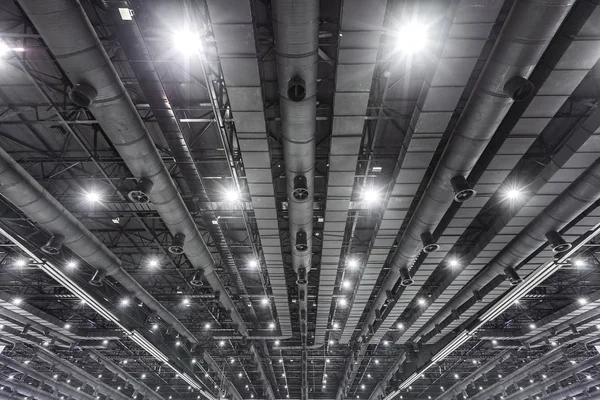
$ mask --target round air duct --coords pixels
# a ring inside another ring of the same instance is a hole
[[[168,251],[172,254],[176,255],[180,255],[184,253],[184,250],[185,236],[183,233],[179,233],[174,236],[172,243],[168,248]]]
[[[288,81],[288,90],[287,95],[290,100],[294,102],[299,102],[305,99],[306,95],[306,83],[301,77],[295,76]]]
[[[411,277],[409,270],[405,267],[401,268],[400,269],[400,273],[401,285],[404,286],[409,286],[413,284],[414,282]]]
[[[203,281],[204,275],[203,271],[199,271],[195,272],[191,280],[190,281],[190,285],[197,287],[203,286]]]
[[[83,107],[89,107],[94,101],[98,94],[97,90],[92,86],[88,84],[84,83],[78,83],[70,90],[68,95],[71,101],[78,106]]]
[[[471,199],[475,196],[477,192],[471,188],[464,177],[459,175],[452,178],[450,183],[452,187],[455,194],[454,199],[458,202],[463,202],[467,201]]]
[[[100,287],[103,285],[104,280],[106,277],[106,272],[102,270],[97,270],[89,282],[91,286]]]
[[[566,242],[562,236],[556,231],[549,231],[545,235],[552,248],[552,251],[556,253],[561,253],[569,250],[572,246],[571,244]]]
[[[521,76],[514,76],[508,80],[505,84],[503,89],[506,95],[516,102],[521,102],[526,100],[530,98],[533,94],[535,88],[533,83],[527,79]]]
[[[504,269],[505,274],[511,285],[515,286],[522,282],[522,279],[512,267],[508,267]]]
[[[307,240],[307,236],[306,232],[302,231],[300,231],[296,233],[296,240],[295,249],[298,251],[306,251],[308,248]]]
[[[59,254],[61,248],[65,240],[65,236],[58,234],[54,234],[48,241],[45,245],[41,247],[41,249],[44,253],[48,254],[55,255]]]
[[[153,184],[151,180],[145,178],[141,178],[136,185],[135,189],[128,193],[128,197],[132,202],[141,204],[145,204],[150,202],[149,194],[152,188]]]
[[[437,251],[441,248],[440,247],[435,241],[431,232],[424,232],[421,234],[421,238],[423,245],[423,252],[428,253],[432,253]]]
[[[309,192],[307,186],[307,178],[303,175],[298,175],[294,177],[294,188],[292,194],[295,199],[301,201],[305,200],[309,197]]]

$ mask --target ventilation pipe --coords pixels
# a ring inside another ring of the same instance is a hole
[[[583,212],[592,204],[600,198],[600,157],[586,170],[520,232],[515,236],[511,242],[494,257],[490,263],[455,296],[445,305],[443,309],[428,321],[421,331],[426,333],[422,343],[424,343],[435,335],[432,328],[438,323],[443,329],[455,319],[451,314],[450,310],[456,309],[459,315],[467,311],[469,302],[472,297],[472,292],[477,289],[483,297],[498,285],[489,285],[499,275],[507,274],[506,269],[520,264],[530,255],[546,243],[548,233],[561,229]],[[564,242],[558,241],[556,245],[562,245]],[[551,233],[549,236],[554,240],[555,236]]]
[[[523,379],[527,376],[543,369],[548,365],[561,359],[564,355],[564,348],[552,350],[544,355],[511,373],[500,381],[471,396],[468,400],[482,400],[492,398],[496,395],[503,392],[507,387]]]
[[[0,385],[6,387],[10,387],[14,392],[8,396],[3,397],[9,399],[16,397],[16,393],[19,393],[37,400],[59,400],[59,397],[28,384],[21,381],[11,380],[4,378],[0,378]],[[2,392],[1,394],[3,395],[6,393]]]
[[[100,393],[104,394],[107,398],[116,399],[123,399],[123,393],[112,387],[104,383],[97,380],[97,378],[50,352],[46,350],[39,350],[35,355],[35,357],[63,371],[80,381],[95,387]]]
[[[164,307],[155,299],[133,278],[121,267],[121,260],[113,253],[75,217],[53,197],[13,159],[0,147],[0,194],[49,232],[61,232],[65,239],[64,243],[79,256],[98,271],[91,282],[102,282],[104,275],[112,276],[115,280],[156,313],[163,321],[171,326],[193,343],[198,342],[192,333]]]
[[[242,335],[247,335],[248,331],[243,320],[215,271],[214,261],[197,227],[146,128],[79,1],[75,0],[18,0],[20,4],[63,69],[75,85],[71,92],[71,99],[78,105],[88,107],[134,176],[139,178],[139,182],[129,196],[132,201],[152,201],[153,205],[172,235],[183,234],[185,238],[184,251],[191,264],[198,270],[203,270],[206,280],[215,292],[220,293],[220,303],[231,313],[231,317]]]
[[[412,266],[421,248],[421,232],[433,232],[453,201],[463,202],[472,198],[476,193],[463,178],[467,177],[482,154],[514,101],[520,101],[533,95],[533,85],[526,79],[536,66],[549,43],[556,33],[575,0],[562,0],[550,2],[544,0],[516,1],[504,24],[489,58],[455,127],[430,181],[401,239],[391,262],[390,270],[368,315],[360,335],[366,335],[367,327],[374,322],[375,309],[380,309],[385,301],[385,292],[394,286],[400,275],[399,269]]]
[[[127,380],[136,391],[141,394],[147,399],[152,400],[165,400],[146,385],[134,378],[129,374],[113,362],[101,354],[93,350],[90,354],[90,358],[95,361],[101,364],[109,371],[116,375],[120,376],[122,379]]]
[[[292,265],[298,276],[301,340],[303,348],[302,358],[301,400],[308,399],[308,368],[306,360],[307,332],[307,283],[312,261],[312,246],[316,113],[319,12],[319,0],[274,0],[272,4],[275,36],[275,45],[279,90],[284,153],[286,168],[287,192],[289,216],[289,228],[292,247]]]
[[[72,398],[80,400],[96,400],[92,396],[73,387],[65,383],[55,380],[32,369],[24,367],[23,365],[3,355],[0,355],[0,364],[8,367],[17,372],[27,375],[31,378],[40,382],[44,385],[47,385],[60,392]],[[95,389],[97,382],[94,381],[90,382],[83,382],[89,385]],[[114,399],[128,400],[128,396],[122,395],[118,398]]]
[[[505,350],[491,360],[487,362],[466,378],[456,383],[441,395],[436,398],[436,400],[450,400],[461,393],[466,390],[470,383],[476,381],[492,371],[500,364],[501,364],[508,360],[513,354],[509,351]]]

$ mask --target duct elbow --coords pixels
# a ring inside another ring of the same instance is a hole
[[[516,286],[522,282],[522,279],[512,267],[508,267],[504,269],[505,274],[509,281],[512,286]]]
[[[296,233],[296,238],[295,249],[298,251],[303,252],[307,250],[308,248],[307,236],[306,232],[302,231],[300,231]]]
[[[190,285],[197,287],[203,286],[203,281],[204,275],[203,271],[199,270],[200,271],[195,272],[190,281]]]
[[[400,273],[401,285],[404,286],[409,286],[413,284],[414,282],[412,278],[408,269],[409,268],[404,267],[400,269]]]
[[[517,102],[521,102],[529,99],[533,94],[535,88],[533,83],[527,79],[521,76],[514,76],[508,80],[505,84],[503,88],[505,94],[510,97],[513,101]]]
[[[55,255],[59,254],[61,248],[65,240],[65,239],[64,235],[56,234],[51,237],[45,245],[41,247],[42,252],[47,253],[45,254]]]
[[[306,83],[303,79],[298,76],[293,76],[288,82],[288,88],[287,95],[290,100],[294,102],[300,102],[304,100],[306,96]]]
[[[103,284],[106,277],[106,271],[101,270],[97,270],[93,276],[89,281],[90,285],[97,287],[101,287]]]
[[[470,200],[476,196],[477,192],[473,189],[470,186],[466,180],[462,175],[458,175],[453,177],[450,182],[453,190],[455,194],[454,200],[461,203]]]
[[[68,95],[71,101],[78,106],[86,108],[90,106],[96,98],[98,94],[97,90],[92,86],[86,83],[78,83],[70,90]]]
[[[556,231],[548,231],[545,236],[550,244],[553,252],[557,253],[561,253],[569,250],[572,246],[572,244],[565,241],[561,234]]]
[[[172,254],[176,255],[180,255],[184,253],[185,234],[181,233],[179,233],[175,235],[171,244],[168,248],[168,251]]]
[[[424,232],[421,234],[421,238],[423,245],[423,252],[428,253],[426,254],[432,253],[437,251],[441,248],[440,247],[436,242],[431,232]]]
[[[142,178],[138,182],[133,190],[128,193],[128,197],[132,202],[140,204],[146,204],[150,202],[149,194],[153,187],[153,183],[150,179]]]

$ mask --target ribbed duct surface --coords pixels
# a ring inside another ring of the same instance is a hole
[[[116,364],[100,353],[96,351],[92,351],[90,354],[90,358],[103,365],[106,369],[130,383],[137,393],[141,394],[146,400],[164,400],[164,398],[159,395],[145,384],[132,376]]]
[[[466,390],[471,383],[476,381],[493,370],[499,365],[507,361],[512,355],[511,351],[505,350],[479,368],[473,373],[455,384],[442,394],[435,399],[438,400],[450,400],[458,396]]]
[[[371,241],[371,250],[365,265],[361,284],[356,291],[348,319],[344,327],[340,342],[345,343],[350,340],[356,329],[361,329],[369,324],[358,326],[359,321],[372,293],[382,268],[387,258],[412,201],[433,157],[433,151],[437,148],[442,137],[480,56],[487,39],[500,11],[501,2],[463,0],[459,2],[456,8],[447,13],[442,31],[449,34],[446,49],[433,61],[428,62],[432,66],[428,76],[428,82],[423,86],[413,113],[403,142],[404,146],[399,155],[391,186],[389,199],[384,203],[381,221]],[[475,25],[481,28],[475,33],[470,31],[468,39],[463,38],[465,30]],[[418,277],[414,288],[427,279]],[[435,253],[429,256],[436,261],[439,256]],[[374,334],[383,336],[384,332],[378,331]],[[390,47],[384,56],[394,50]]]
[[[511,179],[503,182],[527,150],[553,119],[567,98],[579,85],[597,61],[600,54],[598,42],[589,42],[587,31],[597,25],[598,18],[591,18],[578,29],[562,29],[552,48],[552,52],[547,52],[540,68],[530,77],[536,82],[542,82],[535,97],[527,107],[519,121],[511,130],[500,149],[492,158],[487,171],[483,173],[475,187],[479,191],[489,193],[515,184]],[[442,294],[431,303],[406,330],[398,342],[403,343],[413,336],[419,336],[421,327],[427,323],[423,331],[431,331],[440,320],[437,316],[431,320],[465,284],[483,269],[497,252],[492,250],[506,246],[506,236],[524,228],[528,222],[540,212],[546,204],[541,204],[534,198],[527,204],[519,203],[507,210],[471,248],[469,253],[459,261],[465,265],[455,278],[438,288],[437,292]],[[563,187],[556,184],[563,181],[565,172],[581,157],[586,157],[590,145],[594,147],[595,139],[593,133],[600,122],[600,112],[595,112],[587,120],[576,126],[560,150],[545,167],[534,182],[524,190],[525,194],[543,193],[545,199],[560,194]],[[467,225],[460,220],[471,219],[486,202],[479,203],[477,209],[470,207],[479,201],[479,195],[477,200],[462,205],[455,218],[449,225],[452,231],[443,237],[444,243],[457,241],[457,228],[464,230]],[[410,303],[411,298],[406,291],[390,315],[398,318]],[[485,307],[488,301],[477,302],[465,317]],[[439,263],[443,258],[431,258],[431,254],[426,261],[427,266]],[[456,321],[441,332],[446,333],[458,325],[460,321]],[[424,264],[414,276],[416,282],[425,282],[419,279]],[[451,308],[443,310],[444,316],[449,315]],[[588,5],[587,9],[595,9],[597,5]],[[585,63],[580,62],[583,56],[587,59]],[[557,85],[555,79],[559,79],[561,84]],[[540,262],[547,256],[541,255]]]
[[[205,278],[215,292],[219,293],[219,299],[224,308],[231,311],[231,317],[239,330],[244,336],[248,333],[244,322],[215,271],[214,261],[198,229],[144,125],[109,58],[79,2],[75,0],[49,0],[42,3],[32,0],[23,0],[19,2],[73,84],[77,85],[90,86],[97,92],[90,109],[134,176],[142,181],[151,181],[150,185],[144,185],[143,195],[147,195],[173,236],[177,234],[184,234],[186,240],[184,246],[185,254],[194,268],[203,270]],[[72,241],[65,234],[67,246]]]
[[[0,378],[0,385],[11,388],[13,392],[10,396],[4,397],[7,399],[11,399],[17,396],[17,393],[27,396],[37,400],[59,400],[59,395],[53,395],[50,393],[45,391],[27,384],[23,382],[14,380],[10,380],[6,378]]]
[[[49,232],[61,232],[66,239],[64,244],[90,265],[100,271],[104,271],[151,309],[156,312],[159,317],[192,343],[197,343],[197,340],[186,327],[144,289],[121,266],[121,260],[113,253],[74,216],[52,196],[2,149],[0,149],[0,194]]]
[[[342,5],[343,12],[341,16],[336,75],[336,85],[334,97],[332,133],[330,148],[327,193],[325,206],[324,231],[328,233],[323,237],[315,337],[315,343],[325,343],[325,335],[331,321],[329,321],[332,298],[341,261],[348,261],[341,255],[342,239],[345,232],[351,195],[355,181],[354,177],[362,138],[371,87],[381,36],[387,0],[379,0],[366,2],[361,0],[343,0]],[[377,277],[370,272],[357,279],[356,285],[352,285],[355,291]],[[338,340],[339,335],[335,333],[333,337]]]
[[[504,388],[508,385],[504,383],[520,380],[527,376],[543,369],[549,364],[553,363],[561,359],[565,354],[563,348],[553,350],[540,357],[536,360],[527,364],[505,377],[500,381],[486,388],[482,391],[470,397],[470,400],[482,400],[494,397],[496,395],[503,392]],[[440,397],[443,398],[449,399],[449,397]]]
[[[272,5],[279,94],[285,166],[286,170],[289,228],[293,268],[297,275],[300,315],[300,327],[301,341],[304,348],[301,359],[302,376],[301,387],[301,400],[308,399],[308,371],[306,346],[308,338],[308,317],[307,313],[308,277],[312,263],[313,210],[315,153],[318,40],[319,24],[319,0],[273,0]]]
[[[94,397],[71,386],[66,383],[57,381],[46,375],[40,373],[32,369],[25,367],[19,363],[5,356],[0,355],[0,365],[3,365],[15,371],[19,372],[32,378],[44,385],[47,385],[51,387],[56,391],[64,394],[71,398],[82,400],[94,400]],[[115,400],[120,399],[124,400],[128,399],[128,396],[122,395],[119,397],[114,397]],[[84,382],[95,388],[94,381]]]
[[[248,187],[260,236],[261,244],[282,336],[289,338],[292,334],[288,293],[284,270],[271,166],[271,159],[264,115],[264,104],[261,89],[260,74],[253,28],[253,19],[250,2],[246,0],[207,0],[208,7],[218,52],[221,57],[221,67],[227,90],[239,145],[241,150]],[[234,40],[242,36],[246,40]]]
[[[391,261],[390,270],[365,322],[361,334],[365,335],[375,319],[375,311],[382,307],[386,299],[386,291],[391,289],[399,277],[401,268],[410,268],[421,250],[421,234],[435,229],[455,197],[464,194],[468,191],[460,186],[461,194],[455,191],[457,187],[452,180],[458,177],[467,177],[488,144],[514,100],[504,91],[508,80],[514,77],[528,77],[539,60],[550,41],[556,33],[573,4],[573,0],[549,2],[541,1],[515,2],[469,100],[455,127],[426,190],[408,224]]]
[[[475,279],[469,282],[458,295],[445,305],[448,311],[439,316],[439,327],[443,329],[456,319],[449,310],[456,310],[459,316],[471,307],[469,303],[473,303],[473,291],[477,289],[482,296],[489,294],[480,290],[486,287],[488,292],[493,288],[485,286],[499,275],[504,274],[504,269],[508,266],[516,266],[524,260],[534,251],[546,243],[545,233],[551,230],[560,230],[570,221],[581,213],[594,202],[600,199],[600,157],[574,182],[541,213],[537,216],[501,251],[493,259],[478,275]],[[424,336],[424,342],[436,335],[434,330],[431,330]],[[442,315],[446,316],[443,320]]]

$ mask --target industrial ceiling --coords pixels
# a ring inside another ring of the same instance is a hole
[[[257,399],[481,400],[600,399],[600,193],[600,0],[0,0],[0,399],[80,400]]]

